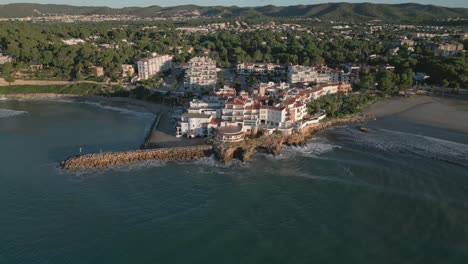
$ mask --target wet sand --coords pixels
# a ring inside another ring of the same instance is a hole
[[[395,116],[415,123],[422,124],[434,127],[448,129],[461,132],[468,133],[468,98],[446,98],[418,95],[410,97],[399,97],[383,100],[375,103],[368,108],[364,113],[376,116],[378,119],[387,116]]]

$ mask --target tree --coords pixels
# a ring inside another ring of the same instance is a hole
[[[393,82],[394,80],[394,73],[388,70],[383,70],[379,73],[378,77],[377,82],[378,80],[378,86],[379,90],[385,94],[391,94],[395,92],[396,90]]]

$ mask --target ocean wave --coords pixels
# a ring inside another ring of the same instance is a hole
[[[0,118],[4,118],[16,116],[25,114],[29,113],[26,111],[19,111],[7,109],[0,109]]]
[[[156,116],[152,113],[151,113],[143,111],[132,110],[127,108],[112,106],[106,105],[100,102],[97,102],[85,101],[83,102],[79,102],[81,103],[93,106],[106,110],[119,112],[125,114],[141,115],[150,116]]]
[[[346,128],[339,133],[345,138],[364,147],[387,152],[395,152],[403,154],[411,154],[443,161],[452,162],[463,166],[467,166],[468,158],[468,145],[461,143],[441,139],[422,135],[383,129],[379,129],[375,130],[371,133],[361,133],[351,128]]]
[[[206,168],[207,167],[216,169],[220,169],[219,172],[221,174],[226,174],[226,168],[232,169],[239,168],[248,168],[250,164],[250,162],[243,162],[237,159],[233,159],[229,164],[224,164],[218,160],[216,158],[214,154],[209,157],[194,160],[186,161],[175,161],[176,164],[181,165],[187,165],[196,166],[200,169],[204,167]]]

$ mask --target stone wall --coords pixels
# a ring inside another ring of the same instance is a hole
[[[126,164],[146,161],[159,160],[163,161],[180,160],[191,160],[208,157],[212,154],[212,145],[202,145],[200,146],[165,148],[155,149],[139,150],[120,152],[90,154],[69,158],[61,163],[62,168],[67,169],[83,169],[100,168]]]

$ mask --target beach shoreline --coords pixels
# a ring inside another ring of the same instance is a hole
[[[465,114],[468,113],[468,100],[463,97],[451,97],[447,98],[423,95],[414,95],[410,97],[394,97],[378,101],[369,106],[363,113],[374,116],[378,119],[389,117],[394,117],[418,124],[430,126],[442,129],[447,129],[464,133],[468,133],[468,116]]]
[[[124,97],[85,96],[84,95],[64,94],[41,93],[35,94],[10,94],[0,95],[0,100],[42,101],[52,101],[61,102],[82,103],[105,108],[119,108],[137,112],[153,114],[159,120],[157,124],[151,128],[146,139],[142,139],[144,148],[150,149],[155,148],[179,147],[186,146],[194,146],[206,144],[203,138],[188,139],[190,138],[176,137],[175,134],[174,122],[172,119],[172,114],[177,106],[169,106],[164,104],[151,102],[132,98]],[[155,124],[154,119],[150,123]]]

